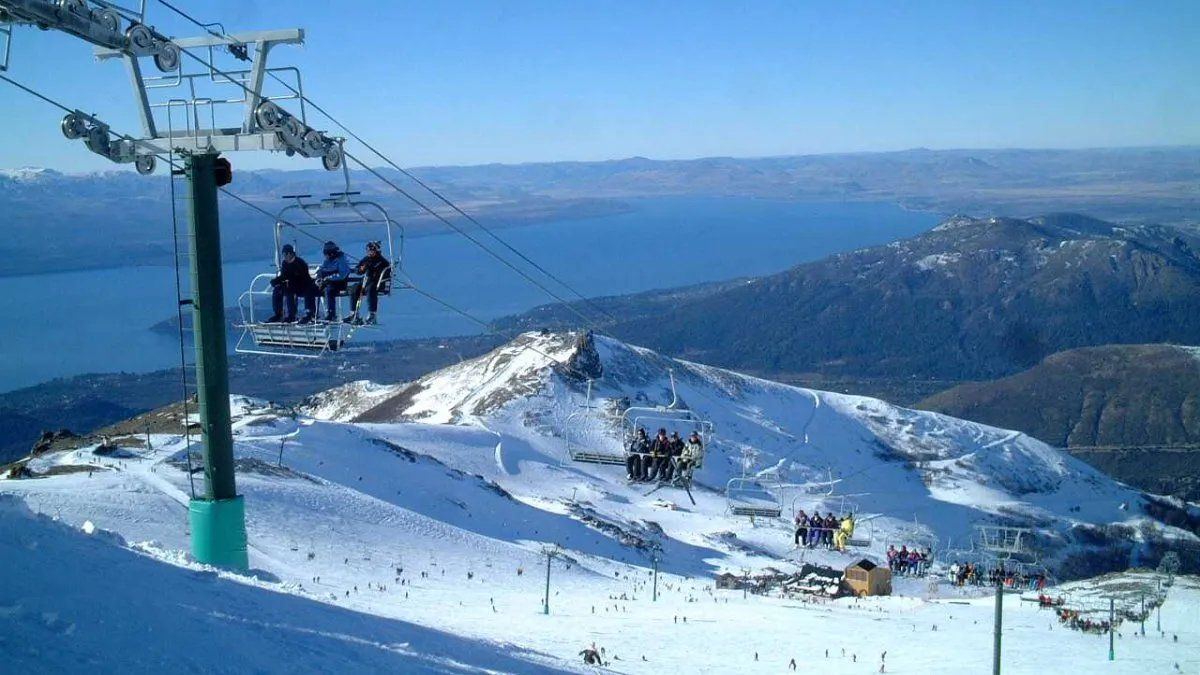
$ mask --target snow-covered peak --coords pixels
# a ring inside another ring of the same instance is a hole
[[[22,168],[4,169],[0,169],[0,177],[22,182],[61,177],[61,173],[51,169],[39,167],[20,167]]]
[[[1136,493],[1069,455],[1025,435],[929,412],[905,409],[879,400],[803,389],[675,359],[601,335],[586,344],[604,373],[590,383],[570,366],[579,356],[580,336],[572,333],[528,333],[488,354],[431,374],[400,390],[356,419],[372,423],[420,422],[501,428],[548,452],[545,462],[562,461],[567,437],[600,453],[621,454],[624,411],[633,408],[686,409],[714,425],[706,464],[697,481],[722,492],[727,482],[742,475],[766,472],[784,484],[779,491],[790,506],[804,491],[794,486],[835,478],[838,494],[853,495],[853,506],[873,513],[919,515],[942,539],[949,535],[966,542],[973,524],[1002,520],[1057,525],[1051,529],[1066,530],[1075,522],[1110,522],[1134,515],[1120,509],[1136,500]],[[669,419],[651,420],[651,424],[673,427]]]

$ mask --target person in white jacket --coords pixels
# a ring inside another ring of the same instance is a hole
[[[678,475],[686,481],[690,482],[693,474],[694,470],[702,465],[703,457],[703,444],[698,432],[693,431],[689,438],[684,445],[682,452],[679,457]]]

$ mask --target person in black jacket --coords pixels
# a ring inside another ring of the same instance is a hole
[[[305,304],[305,314],[299,323],[304,324],[312,322],[316,309],[317,288],[310,274],[308,263],[297,255],[292,244],[286,244],[281,248],[282,260],[278,276],[271,280],[273,314],[266,322],[271,323],[283,322],[290,323],[296,321],[297,297],[303,297]],[[286,303],[287,315],[282,314]]]
[[[670,440],[664,427],[660,428],[655,438],[651,441],[650,452],[651,456],[650,459],[651,465],[647,474],[644,478],[649,481],[657,480],[661,478],[665,472],[670,460]]]
[[[363,276],[362,280],[354,286],[351,292],[351,314],[343,320],[359,326],[365,322],[359,317],[359,304],[363,295],[367,294],[369,314],[365,321],[366,325],[373,325],[377,323],[376,314],[378,306],[378,295],[382,284],[388,284],[390,272],[390,262],[382,255],[380,242],[368,242],[366,246],[366,255],[357,263],[356,272]]]
[[[639,427],[629,446],[626,459],[627,475],[628,480],[634,482],[642,481],[648,471],[649,453],[649,442],[645,428]]]

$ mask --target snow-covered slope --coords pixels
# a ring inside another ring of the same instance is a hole
[[[284,621],[294,599],[252,601],[268,618],[257,624],[242,614],[235,623],[263,633],[278,621],[305,631],[361,638],[362,643],[338,644],[357,671],[386,668],[392,629],[415,661],[394,670],[483,668],[524,672],[547,668],[575,669],[579,649],[596,641],[620,672],[778,672],[792,655],[804,661],[829,648],[825,672],[860,672],[862,658],[872,670],[885,649],[890,671],[958,673],[986,661],[989,632],[957,617],[986,621],[991,608],[970,591],[932,588],[927,580],[897,579],[899,597],[815,604],[715,590],[711,578],[721,570],[788,568],[801,561],[844,566],[864,555],[879,559],[886,545],[951,540],[963,548],[974,524],[1002,520],[1037,524],[1042,559],[1050,564],[1079,548],[1068,536],[1074,523],[1143,522],[1137,494],[1038,442],[1013,433],[867,399],[799,389],[660,356],[601,336],[592,344],[567,334],[528,334],[492,353],[392,389],[357,383],[315,398],[300,413],[237,397],[234,412],[239,491],[246,497],[253,578],[207,576],[224,605],[259,597],[263,586],[303,598],[294,621]],[[137,561],[126,578],[149,577],[145,596],[186,604],[179,594],[155,589],[195,573],[162,568],[160,561],[197,570],[187,559],[186,507],[190,486],[179,436],[159,434],[148,449],[135,439],[117,439],[119,452],[99,454],[95,445],[33,457],[26,467],[35,479],[0,480],[0,492],[18,495],[34,510],[77,526],[88,521],[131,542],[150,562],[118,550],[74,555]],[[672,397],[668,367],[673,370],[680,405],[712,421],[716,430],[691,500],[678,489],[626,484],[623,467],[570,463],[565,456],[565,434],[594,449],[619,452],[619,414],[628,405],[668,404]],[[858,510],[871,545],[848,553],[791,549],[790,515],[793,507],[824,511]],[[29,572],[36,589],[19,596],[0,588],[0,636],[7,617],[33,636],[39,613],[94,618],[68,587]],[[778,477],[784,518],[750,520],[727,513],[725,482],[741,473],[744,456],[754,458],[750,472]],[[39,537],[5,512],[0,527],[24,575],[60,552],[20,546]],[[1078,662],[1088,638],[1063,630],[1061,648],[1048,657],[1035,640],[1027,657],[1064,668]],[[1044,617],[1033,613],[1005,624],[1023,640],[1046,635]],[[423,634],[406,622],[457,635],[465,655],[439,661],[443,634]],[[546,545],[556,545],[549,617],[542,614]],[[1164,668],[1181,656],[1164,644],[1141,655]],[[83,561],[61,568],[61,578],[91,579]],[[1194,593],[1165,605],[1172,612],[1194,611]],[[826,621],[831,618],[856,639],[831,639]],[[941,630],[912,642],[903,635],[936,623]],[[164,661],[206,671],[193,654]],[[657,601],[650,601],[654,558],[660,571]],[[968,605],[932,603],[930,594],[952,597]],[[320,670],[284,656],[280,660],[301,670]],[[78,545],[51,526],[64,549]],[[701,644],[710,648],[702,663],[694,657]],[[755,651],[774,665],[754,666]],[[498,652],[493,663],[474,649]],[[203,612],[225,611],[197,601]],[[594,379],[589,404],[586,372]]]
[[[585,378],[568,364],[580,357],[575,334],[528,334],[488,355],[430,374],[358,417],[372,432],[492,479],[523,499],[562,501],[585,493],[599,512],[622,521],[648,501],[624,485],[622,468],[570,463],[564,459],[566,435],[594,450],[621,453],[620,413],[629,406],[669,406],[672,396],[669,371],[674,373],[677,404],[712,422],[716,433],[698,482],[696,517],[676,515],[662,520],[680,520],[679,537],[697,544],[717,530],[732,530],[781,555],[789,545],[784,523],[758,523],[752,529],[724,516],[726,482],[742,475],[747,456],[753,461],[750,471],[779,477],[785,487],[775,491],[788,515],[796,509],[877,514],[874,553],[882,553],[885,542],[903,544],[901,532],[924,532],[945,547],[968,548],[976,524],[1003,522],[1039,526],[1041,555],[1048,560],[1064,552],[1065,535],[1075,523],[1138,522],[1138,494],[1070,456],[1024,435],[932,413],[903,409],[878,400],[796,388],[693,363],[678,361],[598,335],[583,351],[604,370],[593,382],[589,409]],[[495,434],[494,450],[473,453],[440,448],[428,441],[428,425],[449,423]],[[820,498],[797,486],[828,481],[834,477],[833,495]],[[669,488],[655,494],[678,503],[687,499]]]

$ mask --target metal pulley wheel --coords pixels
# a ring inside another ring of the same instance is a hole
[[[61,130],[63,134],[67,139],[74,140],[80,138],[87,133],[87,126],[82,116],[78,113],[73,112],[65,115],[61,123]]]
[[[162,42],[159,50],[154,57],[154,61],[159,70],[163,72],[172,72],[178,69],[180,65],[181,51],[179,47],[171,42]]]
[[[134,163],[136,171],[142,175],[148,175],[154,172],[157,161],[155,155],[141,155],[136,157]]]
[[[88,130],[85,140],[85,145],[92,151],[101,155],[108,156],[110,148],[110,137],[107,129],[100,126],[96,126]]]
[[[341,168],[343,160],[343,155],[342,148],[340,143],[331,143],[322,157],[322,163],[325,169],[329,171],[333,171]]]
[[[297,148],[301,146],[306,129],[305,125],[295,117],[288,115],[283,119],[279,133],[283,134],[286,144],[292,148]]]
[[[92,15],[93,20],[100,24],[104,29],[114,33],[120,32],[121,24],[121,16],[114,10],[105,8],[93,10]]]
[[[259,127],[266,131],[279,131],[286,113],[274,101],[264,100],[255,108],[255,120]]]
[[[155,41],[153,33],[147,26],[139,23],[134,23],[130,25],[125,34],[126,38],[129,42],[130,47],[133,51],[143,53],[147,52],[153,48]]]
[[[310,157],[322,156],[325,152],[325,140],[321,133],[315,130],[310,129],[304,133],[302,140],[304,150],[303,155]]]

